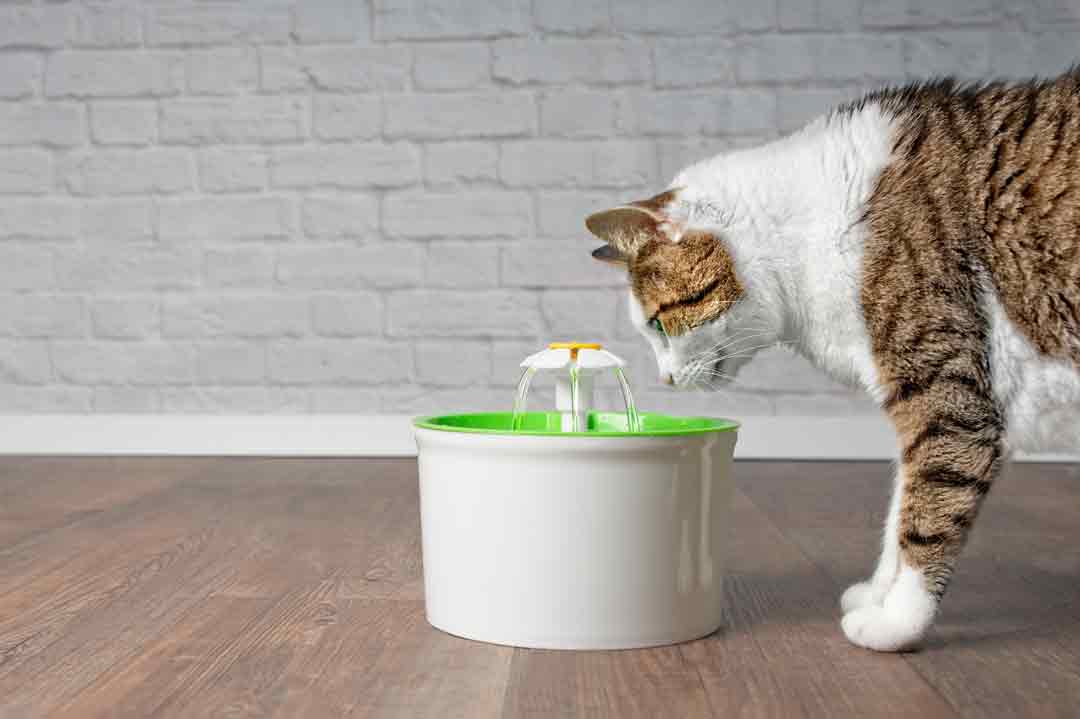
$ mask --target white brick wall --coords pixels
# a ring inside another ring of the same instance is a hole
[[[775,136],[867,88],[930,73],[1018,76],[1053,73],[1080,59],[1080,5],[1064,0],[1012,4],[990,0],[672,0],[255,0],[124,2],[28,0],[0,5],[0,412],[406,412],[509,407],[519,359],[551,338],[599,338],[628,359],[644,407],[735,414],[863,414],[873,407],[786,353],[772,352],[748,369],[739,386],[715,395],[672,395],[656,385],[652,358],[628,327],[621,275],[590,260],[582,219],[590,211],[657,191],[682,164]]]

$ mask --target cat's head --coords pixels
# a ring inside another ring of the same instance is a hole
[[[736,372],[761,347],[777,341],[781,326],[764,287],[757,281],[745,260],[750,253],[739,252],[739,228],[711,222],[709,228],[694,225],[695,206],[681,197],[677,188],[643,201],[635,202],[591,215],[586,220],[587,229],[607,243],[592,253],[594,258],[623,268],[630,274],[630,318],[655,352],[661,381],[682,388],[714,388],[731,380]]]

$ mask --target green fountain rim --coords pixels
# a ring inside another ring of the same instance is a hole
[[[515,430],[511,428],[513,421],[513,412],[476,412],[418,417],[412,421],[415,428],[449,432],[495,435],[568,437],[648,437],[681,436],[737,431],[741,423],[727,418],[691,416],[674,416],[655,413],[640,413],[639,418],[642,428],[635,432],[627,431],[625,412],[590,412],[588,416],[589,431],[569,432],[560,431],[561,414],[557,412],[530,412],[525,415],[525,427]]]

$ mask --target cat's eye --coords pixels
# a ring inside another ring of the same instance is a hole
[[[657,317],[650,320],[648,324],[658,333],[663,336],[667,334],[660,319]]]

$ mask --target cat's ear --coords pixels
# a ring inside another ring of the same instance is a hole
[[[639,207],[627,205],[590,215],[584,223],[590,232],[608,244],[592,252],[594,258],[617,265],[626,265],[630,259],[644,243],[660,234],[661,218],[649,210]]]

